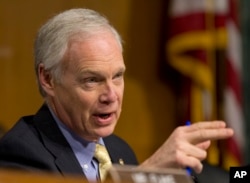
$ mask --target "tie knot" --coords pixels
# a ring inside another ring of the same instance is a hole
[[[99,164],[99,169],[100,177],[102,181],[104,180],[109,169],[111,168],[112,164],[108,153],[105,147],[106,146],[104,146],[100,144],[96,144],[95,152],[94,157],[98,160]]]
[[[110,158],[108,153],[105,147],[106,146],[104,146],[100,144],[96,144],[95,152],[94,157],[97,159],[99,163],[104,164],[108,162],[110,162]]]

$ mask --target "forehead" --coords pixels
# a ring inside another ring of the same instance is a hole
[[[105,65],[124,67],[125,69],[123,58],[121,45],[119,43],[112,33],[108,32],[101,32],[97,34],[90,35],[86,38],[82,39],[79,39],[79,37],[75,37],[71,39],[68,45],[68,48],[64,57],[64,61],[67,62],[66,65],[80,65],[83,67],[89,67],[93,66],[97,67]]]

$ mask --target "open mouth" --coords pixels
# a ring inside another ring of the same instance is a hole
[[[99,114],[97,115],[99,118],[106,119],[110,117],[111,115],[111,113],[106,113],[108,114]]]

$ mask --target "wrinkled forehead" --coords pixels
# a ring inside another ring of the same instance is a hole
[[[94,34],[84,38],[77,36],[72,38],[69,43],[68,47],[63,60],[66,67],[66,65],[77,64],[77,65],[82,64],[91,66],[92,65],[97,67],[99,66],[103,66],[103,64],[109,65],[110,66],[115,65],[121,67],[125,67],[123,59],[122,50],[119,44],[112,34],[108,32],[98,34]]]

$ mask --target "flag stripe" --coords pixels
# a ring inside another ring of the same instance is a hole
[[[238,0],[229,0],[229,8],[227,25],[228,35],[228,40],[226,65],[227,73],[226,72],[227,85],[225,91],[225,118],[229,126],[230,126],[234,129],[235,133],[234,137],[227,140],[227,146],[226,157],[231,157],[233,162],[228,162],[224,161],[226,167],[224,168],[229,168],[229,166],[238,166],[242,164],[243,158],[243,154],[242,154],[245,142],[244,137],[244,122],[242,110],[242,100],[241,77],[242,65],[241,54],[241,41],[239,27],[239,22],[237,14],[238,11],[237,6],[239,2]]]
[[[240,80],[239,71],[238,73],[233,65],[233,63],[229,57],[229,59],[228,58],[226,62],[227,74],[227,83],[228,87],[230,87],[232,91],[233,89],[233,94],[236,100],[238,106],[239,108],[242,102],[242,93],[240,84]]]

